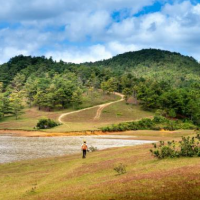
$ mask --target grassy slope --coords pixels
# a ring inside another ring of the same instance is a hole
[[[100,121],[100,122],[109,123],[117,123],[125,121],[129,121],[136,120],[147,117],[150,117],[154,115],[152,112],[145,111],[138,105],[128,105],[124,103],[126,102],[120,102],[118,103],[117,103],[105,108],[102,113],[102,115]]]
[[[153,116],[153,113],[145,111],[143,111],[139,105],[127,105],[124,101],[109,106],[104,109],[99,120],[94,120],[94,117],[96,113],[97,109],[98,108],[96,108],[67,116],[62,120],[64,120],[66,124],[63,125],[54,129],[51,129],[51,131],[55,131],[62,132],[62,130],[74,131],[76,130],[80,131],[87,130],[96,130],[101,127],[106,126],[110,124],[117,123],[125,121],[129,121],[136,120],[147,117],[149,117]]]
[[[14,129],[31,130],[35,127],[37,123],[39,118],[46,117],[55,120],[57,120],[59,116],[63,113],[69,112],[75,110],[72,108],[68,109],[59,111],[51,112],[40,111],[36,108],[26,108],[23,113],[18,120],[15,120],[15,117],[8,117],[1,121],[0,122],[0,129]],[[96,105],[102,104],[106,102],[114,101],[119,99],[119,97],[115,95],[107,95],[103,94],[103,96],[101,92],[95,92],[95,93],[83,96],[83,103],[80,107],[81,110],[81,108],[90,107]],[[56,129],[53,131],[69,131],[74,130],[72,126],[71,130],[68,125],[67,126],[63,126],[58,128],[58,130]],[[84,129],[88,130],[90,127],[86,125],[85,126],[87,127],[81,129],[85,130]],[[93,97],[96,96],[95,98]]]
[[[36,125],[39,119],[45,117],[50,118],[56,120],[62,112],[70,112],[71,110],[72,109],[63,110],[65,111],[50,112],[40,111],[36,108],[26,108],[25,110],[24,108],[24,112],[17,121],[16,119],[15,121],[15,117],[8,117],[1,121],[0,125],[0,129],[16,129],[29,130],[33,130],[33,129]]]
[[[95,108],[75,114],[70,115],[63,118],[64,124],[55,128],[47,130],[42,131],[55,133],[58,132],[77,131],[94,130],[98,130],[98,128],[109,125],[109,124],[118,123],[124,121],[130,121],[153,116],[153,113],[145,111],[143,111],[139,105],[127,105],[124,101],[109,106],[104,109],[99,120],[94,120],[94,116],[95,116],[98,108]],[[0,123],[0,129],[12,129],[31,130],[35,127],[39,119],[43,117],[47,117],[52,119],[57,120],[59,116],[63,113],[69,112],[74,110],[70,109],[59,111],[51,112],[39,111],[37,108],[25,109],[25,113],[21,115],[19,120],[17,120],[13,117],[6,118],[5,120]],[[94,99],[85,97],[84,103],[81,107],[87,107],[101,104],[105,102],[115,101],[119,99],[119,97],[114,95],[101,95]]]
[[[200,193],[200,169],[199,158],[186,158],[158,160],[152,157],[149,151],[150,145],[143,145],[141,146],[127,147],[104,150],[88,154],[87,159],[82,160],[80,155],[70,156],[32,161],[25,161],[16,163],[0,165],[0,199],[6,200],[31,199],[49,200],[76,199],[103,199],[134,199],[139,200],[152,199],[156,200],[165,199],[175,200],[180,199],[184,200],[193,199],[199,199]],[[150,131],[150,137],[153,139],[162,137],[164,139],[172,138],[178,135],[185,134],[183,135],[191,134],[191,132],[168,133],[154,132]],[[127,164],[127,173],[119,176],[113,169],[119,163]],[[128,134],[135,135],[135,132],[129,132]],[[140,135],[148,135],[148,132],[142,132],[145,133]]]

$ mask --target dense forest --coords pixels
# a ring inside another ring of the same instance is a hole
[[[160,111],[162,115],[174,118],[178,118],[190,120],[194,123],[200,125],[200,64],[194,58],[167,51],[152,49],[147,49],[135,52],[130,52],[116,56],[110,59],[91,63],[84,63],[80,64],[66,63],[62,61],[56,62],[51,58],[25,56],[21,55],[10,59],[7,63],[0,65],[0,118],[10,115],[15,115],[17,119],[24,106],[36,106],[47,111],[67,108],[73,106],[78,107],[82,102],[82,94],[92,90],[102,89],[106,93],[110,93],[117,91],[125,94],[126,102],[131,95],[135,98],[135,102],[139,102],[146,110]]]

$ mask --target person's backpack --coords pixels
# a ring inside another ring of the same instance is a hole
[[[87,150],[87,145],[85,144],[82,145],[82,150]]]

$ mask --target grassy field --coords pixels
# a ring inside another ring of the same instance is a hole
[[[78,113],[67,116],[62,120],[66,123],[63,125],[50,130],[52,132],[79,131],[92,130],[96,130],[101,127],[109,125],[115,123],[120,123],[118,122],[137,120],[143,118],[150,117],[154,115],[153,113],[142,110],[140,106],[138,105],[130,105],[132,104],[127,105],[124,101],[109,106],[105,108],[102,112],[100,119],[94,121],[94,117],[98,108],[96,108]]]
[[[17,121],[15,118],[16,117],[8,117],[0,121],[0,129],[16,129],[29,130],[33,130],[33,129],[36,125],[39,119],[45,117],[50,118],[56,120],[62,112],[66,112],[71,111],[70,109],[63,111],[47,112],[39,110],[36,108],[28,108],[24,109],[23,113]]]
[[[195,200],[199,199],[200,193],[200,165],[199,158],[186,158],[157,160],[148,152],[152,145],[141,145],[137,146],[109,149],[88,154],[87,159],[81,159],[81,153],[78,155],[68,156],[46,159],[42,159],[30,161],[25,161],[16,163],[0,165],[0,200],[29,200],[33,199],[42,200],[82,199],[95,200],[118,200],[127,199],[144,200],[148,199],[155,200],[175,200],[179,199],[184,200]],[[156,140],[161,138],[165,140],[172,138],[178,139],[181,135],[187,135],[194,134],[190,131],[169,132],[149,131],[142,131],[136,136],[150,138]],[[117,175],[113,168],[120,163],[126,164],[127,173],[121,175]],[[137,131],[126,133],[131,136],[135,136]]]
[[[60,126],[47,130],[43,131],[55,133],[61,132],[80,131],[93,130],[97,130],[101,127],[120,122],[127,121],[137,120],[142,118],[154,116],[152,112],[143,111],[139,105],[134,105],[130,104],[128,105],[123,101],[109,106],[103,109],[100,119],[94,120],[96,113],[98,108],[93,108],[89,110],[78,113],[72,114],[63,118],[64,123]],[[8,117],[4,119],[4,120],[0,122],[0,129],[12,129],[29,130],[33,130],[37,123],[39,119],[44,117],[52,119],[57,120],[59,116],[63,113],[71,112],[74,109],[66,109],[66,110],[50,112],[40,111],[36,108],[27,108],[17,121],[14,117]],[[81,108],[89,107],[113,101],[120,99],[120,97],[112,94],[110,95],[102,95],[102,93],[96,93],[96,97],[91,94],[88,96],[84,96],[84,102],[81,106]]]
[[[55,120],[57,120],[59,116],[63,113],[69,112],[74,110],[76,110],[72,108],[59,111],[50,112],[38,110],[37,108],[26,108],[20,116],[18,120],[15,120],[15,117],[8,117],[3,120],[0,121],[0,129],[14,129],[31,130],[35,127],[39,119],[44,117],[49,118]],[[80,105],[80,110],[81,108],[90,107],[112,101],[118,100],[120,97],[117,96],[112,94],[110,95],[103,94],[100,92],[96,92],[93,94],[91,93],[87,95],[85,94],[83,97],[83,103],[84,104]],[[73,127],[69,129],[69,125],[65,125],[67,126],[59,127],[58,130],[53,130],[56,131],[68,131],[74,130]],[[87,129],[91,127],[86,124],[85,124],[81,130],[89,130]],[[74,126],[75,127],[78,125]]]
[[[154,115],[153,113],[142,110],[140,106],[138,105],[131,105],[125,104],[124,100],[123,102],[119,102],[115,104],[109,106],[103,109],[100,119],[94,122],[109,124],[112,123],[116,123],[124,121],[130,121],[140,119],[146,117],[150,117]],[[94,109],[75,114],[70,115],[65,117],[65,122],[82,122],[80,123],[87,122],[93,122],[95,114],[96,114],[97,108],[94,108]]]
[[[105,108],[103,111],[100,119],[99,122],[108,123],[117,123],[125,121],[129,121],[136,120],[147,117],[150,117],[154,115],[154,113],[146,111],[143,110],[140,105],[137,105],[127,104],[123,101],[112,105]]]

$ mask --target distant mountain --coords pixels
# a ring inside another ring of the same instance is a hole
[[[184,56],[178,53],[168,51],[153,49],[145,49],[139,51],[129,52],[115,56],[113,58],[105,60],[92,63],[93,62],[84,63],[80,64],[66,63],[62,61],[58,62],[54,62],[51,58],[49,59],[42,57],[36,57],[26,56],[20,55],[13,58],[8,62],[4,64],[0,65],[0,82],[3,82],[5,86],[10,83],[17,73],[23,73],[27,79],[30,75],[34,74],[34,76],[40,76],[44,73],[48,73],[52,74],[57,73],[63,73],[69,71],[84,75],[86,74],[86,80],[92,72],[94,73],[102,78],[106,72],[100,73],[107,68],[114,76],[121,75],[124,73],[132,73],[135,77],[152,78],[158,80],[163,80],[171,82],[175,86],[186,85],[200,80],[200,64],[193,58],[188,56]]]
[[[96,66],[105,68],[110,68],[114,70],[118,70],[135,74],[136,77],[153,78],[159,80],[173,81],[175,85],[180,83],[187,84],[191,82],[200,80],[200,64],[192,57],[184,56],[179,53],[155,49],[145,49],[140,51],[130,52],[124,53],[116,56],[110,59],[105,60],[92,63],[86,63],[86,65],[91,66]]]
[[[152,63],[159,65],[164,64],[176,64],[189,65],[193,66],[198,65],[198,63],[193,57],[185,56],[184,56],[179,53],[162,50],[156,49],[143,49],[143,50],[132,52],[123,53],[113,57],[113,58],[101,61],[98,61],[92,64],[102,65],[101,64],[105,66],[115,66],[119,65],[126,68],[128,63],[129,67],[135,67],[138,65],[145,65],[148,67],[150,67]]]

